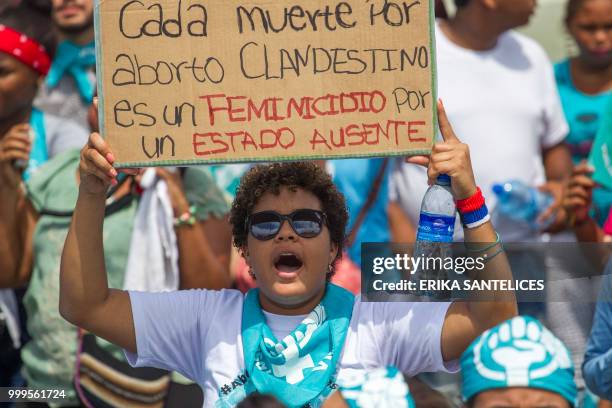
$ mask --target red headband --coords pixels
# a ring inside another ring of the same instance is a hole
[[[51,60],[44,47],[34,40],[21,33],[3,25],[0,25],[0,51],[12,56],[41,74],[46,75],[51,67]]]

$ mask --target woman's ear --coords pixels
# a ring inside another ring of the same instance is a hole
[[[244,247],[239,249],[240,254],[244,259],[246,264],[250,267],[251,267],[250,256],[248,250],[248,248]]]
[[[336,259],[339,254],[338,252],[339,248],[337,244],[335,242],[331,242],[330,251],[329,264],[330,264]]]

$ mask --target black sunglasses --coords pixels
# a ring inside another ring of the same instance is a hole
[[[297,235],[304,238],[314,238],[320,234],[323,226],[326,222],[326,217],[324,213],[320,211],[311,209],[299,209],[287,215],[283,215],[273,211],[265,211],[252,214],[247,218],[247,228],[253,237],[261,241],[269,240],[275,237],[281,229],[284,221],[287,220]]]

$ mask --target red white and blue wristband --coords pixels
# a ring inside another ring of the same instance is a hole
[[[480,188],[477,188],[476,193],[470,197],[460,200],[456,200],[456,207],[460,215],[464,227],[470,229],[476,228],[484,224],[490,220],[490,215]]]

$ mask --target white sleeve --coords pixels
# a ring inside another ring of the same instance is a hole
[[[137,347],[137,354],[124,351],[128,362],[135,367],[149,366],[178,372],[197,383],[203,376],[204,364],[208,348],[207,337],[215,319],[219,319],[227,309],[242,304],[242,296],[239,291],[227,290],[220,291],[202,290],[183,291],[159,293],[129,292],[135,331]]]
[[[364,319],[381,322],[382,324],[370,325],[370,330],[375,331],[374,336],[381,348],[380,353],[384,364],[394,366],[410,377],[422,372],[435,372],[439,371],[452,372],[458,372],[458,361],[445,363],[442,356],[441,345],[441,336],[443,324],[450,303],[400,302],[382,302],[380,303],[361,303],[370,313],[360,313],[360,320]]]
[[[553,67],[541,49],[541,62],[543,65],[543,99],[544,97],[543,118],[544,123],[543,132],[541,136],[541,145],[544,149],[552,147],[562,142],[566,137],[569,132],[569,126],[566,120],[555,79]]]

